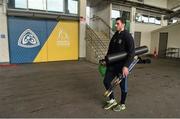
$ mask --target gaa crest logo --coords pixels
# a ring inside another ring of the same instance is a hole
[[[40,42],[37,36],[31,29],[28,29],[24,31],[19,38],[18,42],[18,46],[25,48],[32,48],[36,47],[40,45]]]

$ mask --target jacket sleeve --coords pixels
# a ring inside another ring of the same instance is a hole
[[[116,34],[116,32],[111,39],[109,44],[108,49],[106,56],[112,52],[113,44],[113,40]]]
[[[108,49],[106,56],[109,54],[110,54],[110,53],[112,49],[112,39],[109,44]]]
[[[127,58],[124,65],[125,67],[129,67],[130,65],[133,61],[135,55],[135,51],[134,40],[130,33],[127,33],[126,38],[126,46]]]

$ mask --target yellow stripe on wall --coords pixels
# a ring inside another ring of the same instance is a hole
[[[77,60],[78,58],[78,23],[79,25],[78,21],[60,21],[56,26],[46,42],[41,50],[35,59],[34,62],[38,62],[53,61],[71,60]]]

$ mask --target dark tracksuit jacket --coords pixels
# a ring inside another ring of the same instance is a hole
[[[107,54],[107,55],[110,54],[119,53],[124,51],[128,53],[127,58],[118,62],[111,64],[112,65],[107,64],[107,69],[106,74],[104,80],[104,84],[106,89],[109,89],[110,86],[112,81],[116,75],[117,76],[120,73],[122,73],[122,69],[124,66],[129,67],[133,60],[135,55],[134,40],[130,33],[126,30],[123,31],[115,33],[112,38],[110,42],[109,47]],[[123,79],[120,84],[121,90],[121,104],[125,104],[125,101],[127,93],[127,77]],[[113,93],[110,95],[110,99],[112,99],[114,98],[114,94]]]
[[[117,73],[122,73],[120,72],[121,70],[124,66],[129,67],[133,60],[135,55],[134,40],[130,33],[126,30],[120,32],[116,32],[113,36],[110,42],[108,50],[107,55],[110,54],[119,53],[124,51],[128,53],[127,59],[126,57],[125,59],[115,63],[111,65],[107,65],[107,67],[111,69]]]

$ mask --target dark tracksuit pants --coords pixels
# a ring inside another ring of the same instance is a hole
[[[104,85],[107,91],[109,88],[110,88],[112,80],[118,75],[118,74],[113,71],[109,69],[107,69],[104,80]],[[124,104],[125,104],[126,97],[128,88],[128,81],[127,83],[128,79],[126,76],[125,78],[123,78],[120,84],[121,94],[121,102],[119,103]],[[114,99],[114,93],[110,93],[112,94],[109,96],[110,99]]]

